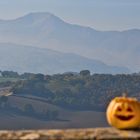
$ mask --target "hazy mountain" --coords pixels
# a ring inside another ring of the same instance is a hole
[[[101,73],[127,73],[130,71],[126,68],[122,67],[109,66],[99,61],[86,58],[75,54],[67,53],[62,53],[43,48],[37,48],[29,46],[10,44],[1,43],[0,46],[0,69],[3,70],[11,70],[21,72],[31,72],[49,74],[58,73],[62,73],[68,71],[78,72],[84,69],[88,69],[92,72]]]
[[[99,60],[111,65],[125,66],[134,71],[139,70],[140,61],[138,61],[140,58],[140,30],[136,29],[119,32],[120,31],[97,31],[91,28],[67,23],[52,14],[48,13],[31,13],[25,16],[12,20],[0,20],[0,42],[10,42],[25,45],[29,45],[48,48],[63,52],[70,52],[82,55],[91,58]]]

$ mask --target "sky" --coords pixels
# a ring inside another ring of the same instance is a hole
[[[0,0],[0,19],[13,19],[27,14],[33,12],[49,12],[59,17],[65,21],[73,24],[77,24],[87,26],[89,26],[97,30],[121,30],[132,29],[136,28],[140,29],[140,0]]]

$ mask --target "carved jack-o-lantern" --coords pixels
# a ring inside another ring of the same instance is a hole
[[[107,109],[106,116],[107,114],[107,119],[110,125],[111,125],[117,128],[122,129],[129,129],[136,128],[140,126],[140,103],[134,98],[121,97],[117,97],[111,101]]]

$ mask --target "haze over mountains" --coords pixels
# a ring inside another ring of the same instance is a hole
[[[105,73],[116,73],[129,72],[127,68],[111,66],[109,66],[101,62],[96,60],[90,59],[77,55],[70,53],[63,53],[51,50],[44,48],[37,48],[29,46],[12,44],[10,43],[0,43],[0,66],[1,70],[12,70],[24,73],[25,72],[31,72],[38,73],[38,72],[46,74],[62,73],[67,72],[76,72],[80,71],[84,69],[88,69],[92,71],[92,72]]]
[[[0,45],[0,55],[1,59],[0,66],[1,69],[11,69],[16,70],[20,72],[26,71],[41,72],[45,72],[54,73],[68,71],[78,71],[82,69],[88,69],[93,72],[106,73],[125,73],[139,71],[140,62],[138,61],[140,57],[140,30],[136,29],[119,32],[117,31],[97,31],[89,27],[85,27],[77,25],[67,23],[52,14],[48,13],[31,13],[25,16],[12,20],[0,20],[0,42],[2,42]],[[20,45],[13,45],[18,44]]]

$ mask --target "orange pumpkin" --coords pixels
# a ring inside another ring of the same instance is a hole
[[[129,129],[136,128],[140,126],[140,104],[137,99],[133,98],[123,97],[117,97],[113,99],[108,106],[106,113],[107,118],[108,122],[110,125],[120,129]]]

